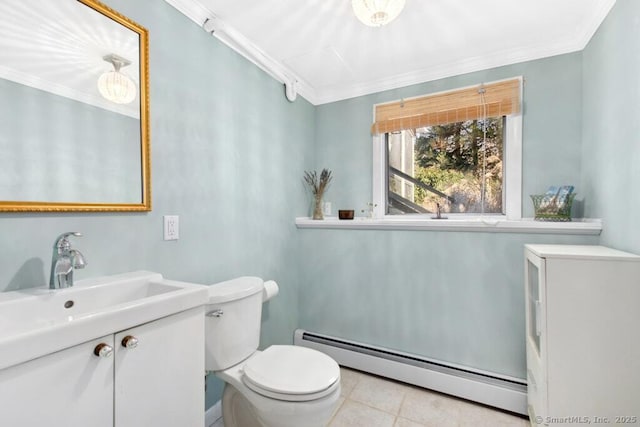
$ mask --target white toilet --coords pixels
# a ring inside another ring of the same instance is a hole
[[[206,310],[206,369],[226,382],[222,399],[222,412],[225,427],[318,427],[327,425],[338,402],[340,394],[340,372],[338,364],[330,357],[316,350],[289,345],[274,345],[262,351],[257,350],[260,336],[262,303],[269,297],[262,279],[255,277],[243,277],[213,285],[209,289],[209,303]],[[278,291],[275,282],[269,282],[269,288]]]

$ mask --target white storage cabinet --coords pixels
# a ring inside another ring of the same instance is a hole
[[[526,345],[528,392],[528,409],[532,425],[640,425],[640,256],[600,246],[542,245],[525,245]]]

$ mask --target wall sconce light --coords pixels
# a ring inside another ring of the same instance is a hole
[[[396,18],[402,11],[405,5],[405,0],[352,0],[352,5],[354,13],[359,20],[366,25],[374,27],[379,27],[387,24]]]
[[[100,93],[105,99],[118,104],[126,104],[130,103],[135,99],[137,91],[135,83],[127,76],[119,71],[121,68],[130,65],[131,61],[114,54],[107,54],[102,59],[112,64],[114,70],[103,73],[98,80],[98,89]]]

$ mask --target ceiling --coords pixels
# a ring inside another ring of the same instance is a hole
[[[582,50],[614,4],[616,0],[407,0],[405,9],[397,19],[386,26],[377,28],[365,26],[356,19],[349,0],[165,0],[200,25],[208,18],[218,21],[216,35],[233,47],[238,47],[234,40],[241,40],[245,49],[236,49],[281,80],[296,79],[298,92],[315,105],[493,67]]]

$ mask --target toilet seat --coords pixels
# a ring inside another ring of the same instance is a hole
[[[274,345],[248,359],[243,368],[243,383],[253,391],[264,396],[285,401],[308,401],[321,398],[333,392],[339,385],[340,372],[338,364],[330,357],[318,351],[303,347],[288,345]]]

